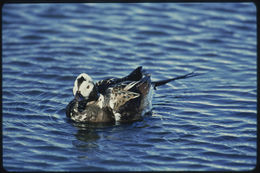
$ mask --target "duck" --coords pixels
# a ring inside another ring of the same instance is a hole
[[[78,75],[74,82],[73,91],[74,98],[70,101],[66,107],[66,116],[75,122],[90,123],[112,123],[117,122],[121,123],[132,122],[142,120],[143,115],[150,111],[151,111],[152,105],[151,101],[152,99],[153,91],[157,89],[157,87],[178,79],[182,79],[198,75],[193,72],[187,74],[182,76],[154,82],[151,81],[151,74],[146,72],[141,65],[135,69],[128,75],[124,77],[120,78],[106,78],[95,83],[93,79],[86,73],[82,73]]]

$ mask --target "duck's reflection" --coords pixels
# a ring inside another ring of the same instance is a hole
[[[85,151],[89,149],[96,148],[98,148],[98,143],[96,142],[100,139],[100,135],[97,133],[104,130],[105,129],[110,128],[112,127],[113,129],[114,124],[109,123],[100,123],[96,124],[92,123],[82,123],[70,122],[72,125],[78,129],[75,135],[76,140],[72,141],[72,143],[78,150]]]
[[[75,135],[76,139],[87,143],[90,142],[94,142],[98,140],[99,138],[100,140],[100,137],[96,131],[94,130],[78,130],[76,134]]]
[[[123,130],[127,131],[127,130],[135,128],[140,128],[147,127],[147,123],[144,119],[148,117],[151,117],[152,112],[149,112],[144,115],[143,119],[135,122],[127,123],[85,123],[75,122],[71,120],[68,119],[69,123],[73,125],[73,126],[77,128],[77,132],[73,135],[75,135],[75,139],[72,143],[77,149],[82,151],[86,151],[90,149],[98,148],[99,147],[98,143],[99,139],[104,138],[110,139],[109,136],[104,136],[104,132],[110,132],[114,134],[114,132],[117,132]]]

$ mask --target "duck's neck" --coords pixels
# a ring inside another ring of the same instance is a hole
[[[93,89],[90,93],[88,98],[84,98],[83,100],[76,100],[75,107],[76,110],[80,112],[85,109],[86,105],[89,103],[94,101],[94,102],[98,101],[98,100],[100,96],[100,95],[97,90],[96,86],[95,85]]]
[[[93,90],[91,91],[87,100],[88,102],[93,101],[97,101],[99,97],[100,94],[99,94],[96,86],[94,84]]]

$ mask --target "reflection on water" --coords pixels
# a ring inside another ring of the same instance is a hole
[[[77,149],[81,150],[85,150],[95,148],[99,146],[96,143],[99,138],[100,138],[96,131],[94,129],[90,129],[88,130],[78,130],[76,134],[75,135],[75,136],[77,140],[72,141],[72,143]]]

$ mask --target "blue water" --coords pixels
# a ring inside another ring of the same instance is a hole
[[[257,120],[256,53],[256,6],[252,3],[157,3],[105,4],[5,4],[2,9],[2,119],[3,168],[9,171],[130,171],[170,170],[179,171],[191,170],[200,171],[237,170],[241,171],[254,169],[256,165]],[[126,75],[140,64],[152,74],[152,80],[159,80],[186,74],[194,70],[202,75],[172,82],[157,89],[152,100],[153,107],[152,113],[144,117],[143,121],[126,124],[119,124],[107,126],[70,123],[65,115],[65,107],[73,97],[72,89],[75,78],[82,72],[88,73],[95,81],[111,76],[118,77]]]

